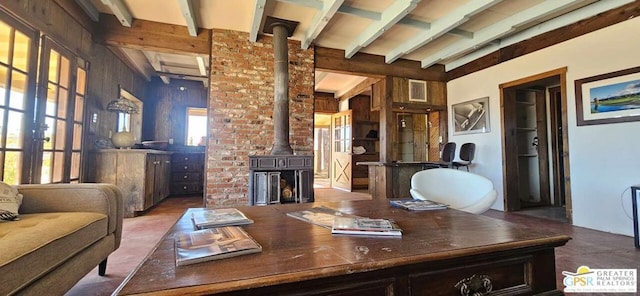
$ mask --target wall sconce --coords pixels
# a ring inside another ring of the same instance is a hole
[[[405,113],[401,112],[400,115],[401,119],[400,120],[400,126],[401,128],[405,128],[407,125],[405,118]],[[400,107],[400,110],[403,111],[404,109],[404,107]]]

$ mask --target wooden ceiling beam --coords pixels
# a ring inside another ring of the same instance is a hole
[[[338,98],[339,102],[349,99],[362,93],[367,90],[371,90],[373,84],[374,84],[381,80],[380,78],[366,78],[366,79],[356,85],[352,88],[347,91]]]
[[[405,42],[388,53],[385,58],[387,63],[391,63],[404,55],[412,52],[431,42],[450,31],[467,22],[473,16],[484,11],[489,8],[503,1],[504,0],[475,0],[459,7],[459,8],[432,23],[429,29]]]
[[[396,1],[383,11],[381,15],[381,19],[379,21],[375,21],[365,29],[362,33],[357,36],[353,42],[346,47],[345,53],[345,57],[350,58],[362,48],[367,46],[388,30],[406,16],[414,9],[416,8],[420,0],[403,0],[399,1]]]
[[[196,37],[197,36],[198,28],[193,11],[193,7],[192,0],[178,0],[181,11],[184,18],[185,19],[190,36]]]
[[[207,29],[201,29],[196,37],[190,36],[185,26],[181,26],[135,19],[130,27],[125,27],[121,26],[116,18],[111,15],[102,14],[100,18],[98,35],[96,39],[107,45],[145,50],[182,54],[188,53],[209,55],[211,50],[211,30]]]
[[[445,65],[445,70],[448,71],[475,60],[495,51],[513,44],[536,37],[537,36],[554,30],[563,27],[567,26],[600,14],[604,11],[614,10],[635,0],[609,0],[596,2],[572,11],[563,15],[535,26],[511,36],[509,36],[466,55]]]
[[[301,43],[302,49],[308,49],[311,44],[317,37],[319,35],[342,4],[343,4],[344,0],[328,0],[323,2],[322,8],[316,13],[313,19],[310,27],[305,34],[304,40]]]
[[[477,59],[446,72],[448,76],[447,81],[456,79],[464,76],[496,65],[536,51],[595,31],[630,19],[640,15],[640,1],[635,1],[619,8],[604,12],[590,18],[568,25],[511,45],[504,47]]]
[[[119,21],[121,25],[127,27],[131,27],[132,23],[132,16],[125,4],[120,0],[100,0],[104,5],[108,6],[111,11],[112,11]]]
[[[384,56],[361,53],[357,53],[351,59],[346,59],[344,50],[333,49],[321,47],[315,47],[315,61],[317,70],[349,74],[371,77],[378,77],[391,76],[430,81],[445,81],[446,77],[443,65],[435,65],[425,69],[421,69],[420,62],[400,59],[392,64],[386,64]]]
[[[446,60],[462,56],[512,32],[517,28],[526,24],[546,17],[576,4],[584,0],[557,0],[555,1],[546,1],[531,7],[518,13],[514,14],[499,21],[474,33],[474,38],[456,42],[430,55],[421,61],[422,67],[427,67]]]
[[[264,23],[265,17],[264,13],[266,2],[266,0],[256,0],[253,13],[252,23],[249,36],[249,40],[252,42],[256,42],[258,38],[261,28]]]

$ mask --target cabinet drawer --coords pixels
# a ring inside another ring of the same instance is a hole
[[[203,187],[204,186],[200,183],[176,183],[171,185],[171,194],[174,195],[195,194],[197,194],[202,193]]]
[[[510,294],[527,294],[532,292],[531,281],[531,276],[528,272],[532,258],[530,255],[517,258],[471,264],[461,267],[460,266],[431,272],[409,275],[411,295],[460,295],[460,290],[455,287],[457,283],[464,279],[468,279],[474,275],[481,276],[489,276],[493,293],[507,292]]]
[[[175,162],[180,163],[202,163],[204,160],[204,154],[200,153],[174,153],[172,156],[172,160],[175,164]]]
[[[194,172],[199,172],[203,170],[202,164],[188,163],[173,163],[172,168],[172,172],[191,172],[196,171]]]
[[[172,177],[171,178],[172,182],[176,183],[177,182],[198,182],[202,180],[202,174],[200,173],[186,172],[184,173],[172,173]]]

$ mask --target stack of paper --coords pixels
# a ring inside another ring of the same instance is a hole
[[[192,220],[196,229],[203,229],[224,226],[239,225],[252,224],[254,221],[248,218],[240,211],[234,208],[225,208],[223,209],[194,209],[192,212]]]
[[[358,217],[335,217],[332,228],[332,234],[348,234],[359,235],[382,236],[402,236],[402,231],[393,220],[387,219],[378,219]]]

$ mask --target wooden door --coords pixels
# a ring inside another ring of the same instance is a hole
[[[162,200],[168,196],[170,191],[170,185],[171,163],[171,155],[157,155],[156,158],[158,164],[157,164],[155,172],[154,183],[155,190],[157,191],[157,199],[156,203]]]
[[[351,110],[347,110],[332,115],[332,119],[331,128],[332,132],[331,175],[331,187],[333,188],[351,191],[352,187],[352,136],[352,114]]]
[[[155,190],[154,183],[156,163],[156,159],[155,155],[151,154],[147,154],[146,157],[145,167],[144,182],[144,204],[143,208],[145,210],[153,205],[155,201]]]

